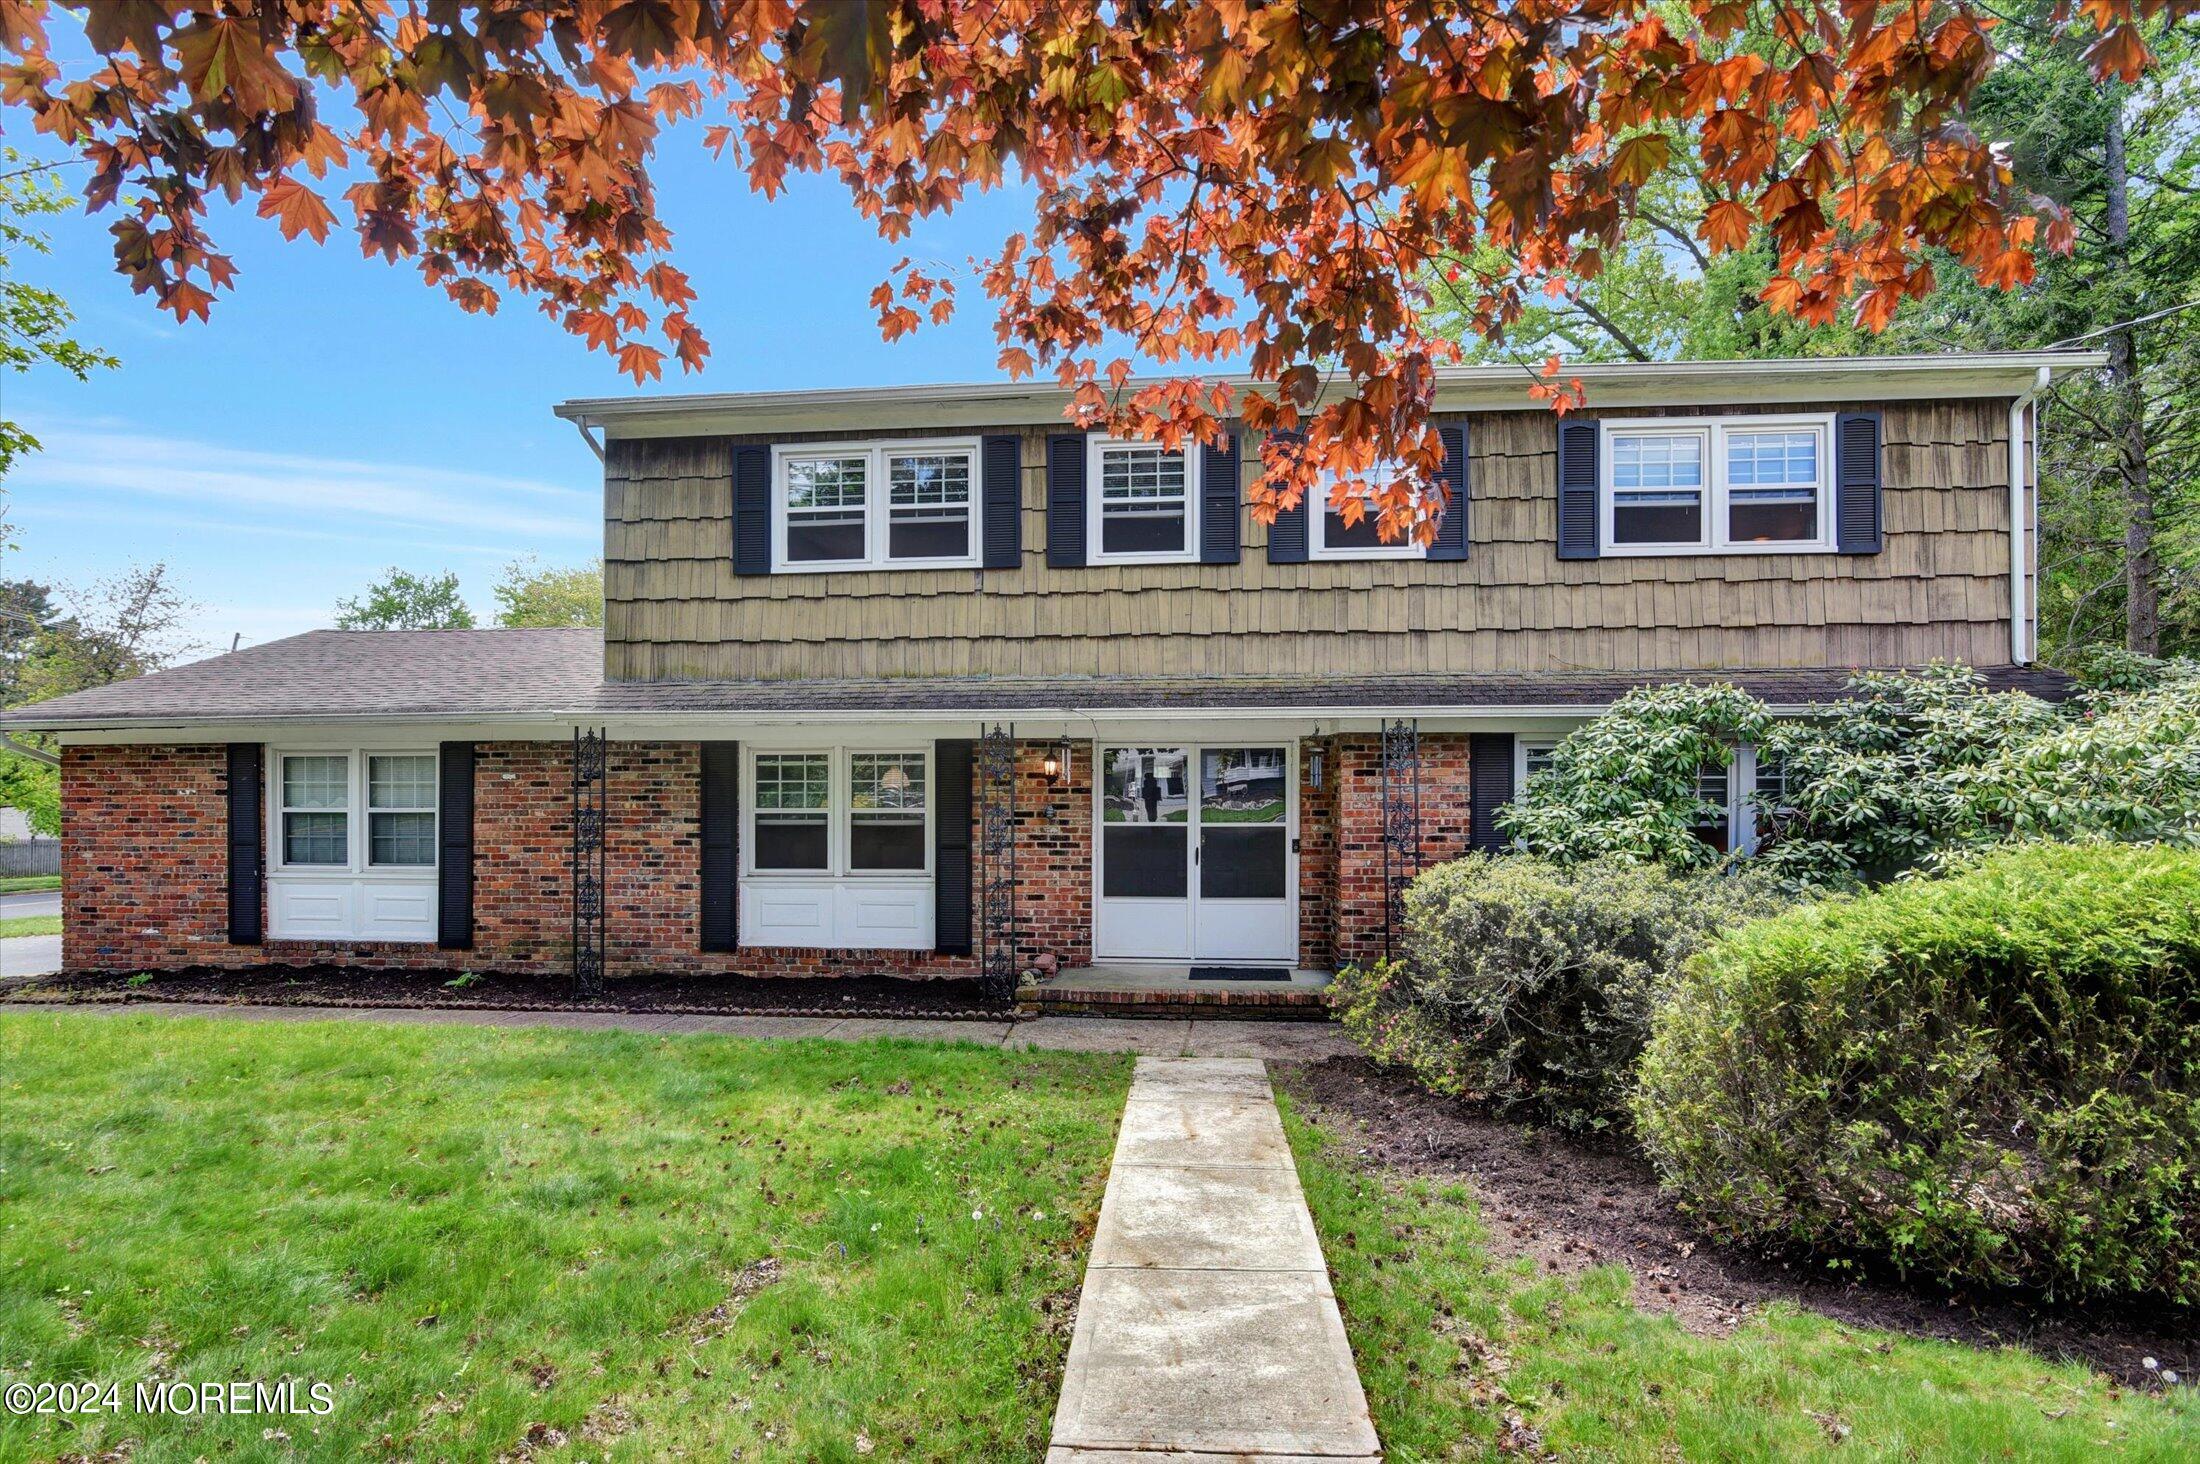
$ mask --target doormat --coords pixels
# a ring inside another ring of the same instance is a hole
[[[1289,969],[1277,967],[1250,968],[1194,965],[1190,968],[1189,979],[1195,981],[1288,981],[1292,975]]]

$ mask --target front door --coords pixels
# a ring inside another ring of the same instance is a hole
[[[1100,746],[1096,817],[1095,960],[1133,959],[1293,965],[1297,951],[1292,839],[1292,748],[1254,744],[1221,746]]]

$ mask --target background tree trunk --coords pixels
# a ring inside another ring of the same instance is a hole
[[[2126,646],[2134,652],[2157,655],[2160,642],[2157,557],[2154,542],[2154,503],[2149,471],[2148,436],[2135,327],[2125,326],[2107,337],[2117,456],[2125,503]],[[2105,142],[2106,224],[2117,314],[2126,320],[2139,311],[2123,290],[2129,275],[2130,210],[2122,86],[2114,86]]]

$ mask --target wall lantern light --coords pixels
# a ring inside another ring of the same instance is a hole
[[[1326,760],[1324,751],[1317,749],[1308,754],[1308,777],[1309,785],[1313,790],[1320,791],[1324,785],[1325,764]]]
[[[1069,741],[1065,740],[1048,749],[1043,761],[1043,771],[1049,782],[1059,785],[1069,782],[1072,750]]]

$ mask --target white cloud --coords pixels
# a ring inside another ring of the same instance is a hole
[[[436,530],[463,529],[509,535],[522,550],[555,541],[591,540],[600,533],[599,496],[594,490],[438,467],[257,451],[83,421],[38,428],[44,449],[18,468],[8,486],[27,509],[46,491],[87,491],[178,500],[198,507],[207,526],[237,527],[238,510],[256,510],[252,517],[300,517],[320,533],[349,520],[367,532],[401,526]],[[254,521],[252,532],[272,526]]]

